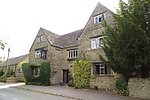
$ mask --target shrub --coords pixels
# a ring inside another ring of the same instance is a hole
[[[41,62],[40,69],[40,74],[38,76],[34,76],[33,74],[33,70],[35,67],[35,65],[27,63],[22,64],[22,68],[26,84],[29,85],[46,85],[46,86],[50,85],[50,66],[49,62],[43,62],[42,64]]]
[[[0,82],[6,82],[5,77],[4,75],[0,77]]]
[[[43,85],[50,85],[50,63],[48,62],[43,62],[42,64],[41,62],[40,71],[40,77],[39,75],[41,83]]]
[[[129,94],[128,86],[126,82],[122,79],[118,79],[118,81],[117,79],[115,85],[117,93],[124,96],[128,96]]]
[[[8,66],[7,73],[7,77],[9,77],[13,75],[14,75],[13,69],[9,67]]]
[[[80,60],[78,61],[74,61],[73,64],[73,71],[72,69],[73,77],[73,83],[75,88],[80,88],[78,89],[84,88],[88,88],[89,87],[89,83],[91,74],[91,65],[90,61],[84,60]]]
[[[0,71],[0,77],[4,75],[4,73],[2,69]]]

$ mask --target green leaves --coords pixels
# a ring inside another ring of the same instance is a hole
[[[35,67],[36,66],[28,63],[23,63],[22,66],[24,77],[26,81],[26,84],[43,85],[47,85],[46,86],[50,85],[50,63],[48,62],[42,62],[40,66],[40,75],[38,76],[34,76],[33,74],[33,70]]]
[[[104,50],[108,59],[108,60],[110,63],[110,67],[116,72],[122,74],[127,77],[129,78],[133,76],[131,75],[134,73],[139,73],[136,75],[139,75],[141,71],[141,73],[146,73],[147,75],[141,77],[145,77],[150,76],[148,73],[149,73],[150,69],[150,26],[150,1],[148,0],[130,0],[128,5],[123,2],[120,2],[120,9],[119,9],[117,14],[113,14],[115,21],[116,24],[112,27],[106,24],[105,27],[105,33],[107,37],[106,41],[107,45],[105,45]]]
[[[88,88],[89,87],[89,83],[91,74],[91,65],[90,61],[84,60],[80,60],[78,61],[74,61],[73,64],[73,70],[72,68],[73,77],[74,87],[77,88],[81,89],[82,88]]]

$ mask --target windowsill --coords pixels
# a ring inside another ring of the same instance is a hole
[[[113,77],[115,75],[111,74],[107,74],[101,75],[100,74],[94,75],[93,73],[94,76],[99,77]]]
[[[77,57],[73,58],[67,58],[67,60],[71,61],[77,59]]]
[[[88,50],[93,50],[102,49],[102,47],[98,47],[100,48],[92,48]]]
[[[46,58],[34,58],[37,59],[41,59],[46,60]]]

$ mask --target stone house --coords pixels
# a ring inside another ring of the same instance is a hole
[[[25,54],[25,55],[20,56],[8,59],[8,63],[7,61],[3,62],[0,66],[0,70],[1,68],[5,73],[7,64],[8,66],[9,67],[6,69],[11,69],[13,72],[13,77],[16,77],[12,79],[15,79],[11,81],[15,82],[14,81],[20,82],[18,81],[24,81],[24,79],[21,66],[22,66],[23,63],[28,63],[29,59],[29,54]]]
[[[91,70],[93,78],[91,78],[90,82],[91,86],[95,86],[99,88],[105,88],[103,89],[111,88],[113,83],[114,77],[112,70],[105,64],[101,58],[107,60],[107,58],[102,48],[104,46],[103,39],[105,38],[103,34],[104,27],[102,26],[102,22],[105,20],[109,25],[113,25],[112,11],[111,11],[100,3],[98,3],[96,7],[92,13],[89,19],[84,28],[76,31],[74,31],[64,35],[58,35],[52,32],[42,28],[40,28],[34,41],[31,47],[29,57],[29,62],[33,64],[37,65],[37,67],[34,71],[38,73],[39,69],[38,69],[39,64],[43,61],[49,61],[51,66],[51,84],[68,83],[69,81],[70,73],[72,65],[71,66],[72,62],[73,61],[77,58],[81,59],[84,52],[85,56],[85,57],[91,61],[93,66],[92,65],[92,70]]]

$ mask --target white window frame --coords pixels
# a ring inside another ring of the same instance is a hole
[[[101,14],[100,14],[94,17],[94,24],[100,23],[102,20],[106,20],[106,15],[107,14],[103,13]],[[101,19],[101,20],[98,19],[102,18]]]
[[[39,36],[36,38],[37,42],[38,43],[39,43],[43,41],[43,35]]]
[[[105,65],[104,64],[100,64],[100,75],[106,75],[106,74],[105,71],[106,73]],[[103,71],[105,72],[102,72]]]
[[[95,68],[93,68],[92,72],[93,72],[93,75],[107,75],[109,73],[107,72],[106,74],[106,71],[105,64],[98,64],[94,64],[94,66],[92,67],[95,67]],[[96,65],[100,66],[99,67],[99,74],[94,73],[96,72],[96,71]]]
[[[36,50],[35,53],[35,58],[47,59],[46,58],[46,50],[44,50],[38,49],[40,50]]]
[[[41,50],[36,50],[35,53],[35,58],[41,58]]]
[[[100,37],[94,38],[91,39],[91,48],[94,49],[100,48],[104,46],[104,36]]]
[[[77,58],[77,49],[73,49],[75,50],[69,50],[68,53],[68,58]]]

